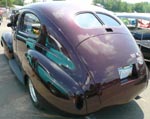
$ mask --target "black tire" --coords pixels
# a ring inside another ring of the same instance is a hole
[[[40,97],[33,85],[32,81],[29,77],[28,80],[28,84],[27,82],[29,94],[33,104],[34,104],[34,106],[40,109],[42,109],[42,107],[39,100],[40,98]]]

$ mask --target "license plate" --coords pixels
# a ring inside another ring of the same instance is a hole
[[[127,66],[118,68],[118,72],[119,72],[120,79],[124,79],[132,75],[133,65],[131,65]]]

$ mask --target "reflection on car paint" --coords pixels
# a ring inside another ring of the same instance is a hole
[[[69,92],[69,89],[65,89],[65,86],[62,84],[58,84],[60,83],[56,81],[58,80],[56,80],[46,71],[44,69],[40,64],[36,64],[39,66],[36,66],[36,69],[39,76],[43,79],[44,83],[52,85],[59,91],[66,96],[68,96]],[[54,93],[55,93],[54,90],[55,92],[54,88],[53,90],[50,90]],[[51,89],[51,87],[49,87],[47,88]]]
[[[46,52],[46,56],[57,64],[61,66],[63,66],[70,69],[70,70],[74,70],[75,68],[75,67],[72,61],[61,52],[56,50],[52,48],[51,47],[50,52],[48,52],[50,51]]]
[[[32,39],[33,38],[29,38],[26,40],[26,44],[27,48],[31,49],[35,49],[35,46],[36,40]]]
[[[53,49],[55,48],[50,48],[47,52],[46,50],[45,56],[52,60],[53,61],[60,66],[63,66],[71,70],[74,70],[75,68],[75,66],[72,61],[61,52],[57,50]],[[31,49],[35,49],[35,45],[36,41],[30,38],[28,38],[26,42],[26,46]]]

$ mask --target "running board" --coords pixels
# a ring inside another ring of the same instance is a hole
[[[9,64],[12,70],[15,74],[19,81],[24,84],[24,81],[23,74],[20,69],[15,59],[10,59],[9,62]]]

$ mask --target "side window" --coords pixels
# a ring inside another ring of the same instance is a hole
[[[26,13],[23,18],[21,29],[21,31],[27,33],[31,35],[39,36],[41,32],[41,25],[39,20],[34,14],[30,13]]]
[[[120,24],[117,20],[110,16],[104,14],[98,13],[97,14],[97,15],[102,21],[105,25],[110,26],[120,26]]]
[[[76,15],[74,21],[75,19],[76,24],[82,28],[90,29],[93,28],[97,28],[101,26],[102,26],[102,25],[95,16],[91,13],[83,13]]]

